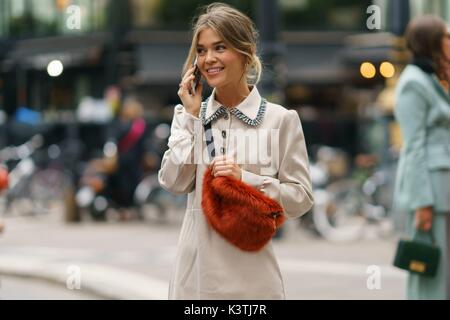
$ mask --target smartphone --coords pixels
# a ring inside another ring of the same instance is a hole
[[[194,74],[195,78],[192,82],[191,89],[191,94],[192,96],[195,95],[197,87],[201,79],[201,73],[199,68],[198,67],[197,62],[197,58],[196,58],[193,63],[193,66],[195,66]]]

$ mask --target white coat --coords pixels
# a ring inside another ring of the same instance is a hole
[[[307,154],[303,132],[298,113],[275,104],[269,103],[264,104],[257,88],[253,87],[249,96],[239,105],[232,109],[223,107],[214,99],[215,93],[203,104],[199,119],[187,113],[182,105],[176,106],[167,151],[164,156],[159,174],[160,184],[169,191],[178,194],[188,194],[187,207],[180,235],[178,252],[169,289],[169,299],[284,299],[285,295],[281,273],[271,243],[256,253],[244,252],[230,244],[211,228],[204,217],[201,204],[203,175],[210,161],[206,149],[203,124],[208,122],[212,124],[216,152],[216,156],[224,154],[234,157],[242,169],[242,181],[256,188],[280,203],[289,218],[296,218],[309,211],[313,205],[313,201]]]

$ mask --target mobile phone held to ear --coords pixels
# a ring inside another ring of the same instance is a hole
[[[201,73],[198,67],[197,62],[197,58],[196,58],[193,64],[195,66],[194,75],[195,77],[193,81],[192,82],[191,89],[191,93],[189,93],[193,96],[195,95],[197,87],[201,79]]]

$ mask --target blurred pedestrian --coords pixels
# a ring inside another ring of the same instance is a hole
[[[404,140],[399,163],[395,193],[396,204],[410,212],[408,227],[409,234],[424,240],[430,238],[428,233],[432,232],[442,253],[437,275],[432,278],[410,274],[407,283],[407,299],[449,299],[450,289],[449,261],[450,257],[450,111],[450,99],[448,91],[440,82],[448,82],[448,70],[450,59],[450,35],[444,21],[440,17],[427,15],[419,17],[411,21],[407,28],[406,35],[407,45],[413,56],[413,60],[405,69],[400,77],[397,89],[397,104],[395,110],[395,116],[399,123]]]
[[[8,173],[7,169],[1,165],[0,166],[0,196],[2,192],[7,189],[9,184]],[[5,226],[4,223],[0,217],[0,233],[2,233],[4,229]]]
[[[142,105],[135,97],[127,97],[124,102],[120,112],[118,121],[111,128],[108,141],[104,148],[105,156],[99,159],[95,159],[90,162],[81,180],[82,185],[90,186],[97,194],[103,193],[112,198],[113,202],[118,206],[121,220],[129,220],[132,216],[131,210],[135,206],[134,195],[136,188],[143,178],[149,154],[148,146],[146,144],[148,137],[148,130],[144,115],[144,110]]]
[[[164,155],[159,175],[160,184],[169,191],[179,194],[188,194],[188,202],[180,237],[178,252],[169,290],[169,299],[285,299],[282,276],[270,242],[260,250],[255,252],[244,251],[228,242],[207,223],[202,207],[202,195],[203,177],[211,168],[213,177],[228,177],[231,181],[242,182],[254,190],[281,204],[287,217],[298,217],[307,212],[313,205],[310,177],[308,170],[308,159],[302,127],[297,112],[288,110],[278,105],[268,102],[261,97],[256,86],[261,75],[261,62],[257,55],[257,33],[253,22],[241,12],[227,5],[216,3],[208,6],[198,18],[194,27],[191,48],[185,64],[184,73],[178,93],[182,103],[175,108],[168,151]],[[266,165],[257,155],[263,153],[263,146],[233,144],[233,135],[238,141],[240,137],[236,132],[259,133],[275,130],[279,135],[272,143],[279,150],[279,154],[273,154],[273,148],[264,150],[265,154],[269,153],[269,159],[276,157],[277,163],[272,163],[274,171],[264,170]],[[204,156],[206,148],[204,126],[212,125],[217,156],[211,162],[208,156],[197,162],[200,150]],[[213,90],[212,95],[202,104],[202,84],[193,85],[197,68]],[[248,161],[245,156],[252,152],[250,147],[258,147],[254,155],[257,163]],[[245,159],[245,163],[237,163],[237,159]]]

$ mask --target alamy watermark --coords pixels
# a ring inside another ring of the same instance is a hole
[[[216,153],[216,157],[224,155],[235,160],[238,165],[256,165],[260,167],[261,174],[268,175],[277,174],[280,162],[280,129],[260,129],[256,130],[236,129],[230,129],[224,132],[218,129],[212,129],[212,134],[214,138],[214,145]],[[202,129],[202,125],[196,123],[194,131],[198,133],[195,135],[193,148],[188,147],[174,148],[178,144],[182,144],[186,143],[186,137],[180,136],[172,136],[169,140],[169,147],[173,153],[171,159],[176,165],[195,164],[209,165],[211,159],[208,152],[207,141]],[[223,139],[223,134],[226,134],[227,139]]]
[[[379,266],[375,265],[371,265],[367,267],[366,272],[369,275],[367,279],[366,284],[368,290],[380,290],[382,289],[381,278],[381,269]]]
[[[66,280],[66,285],[67,289],[72,290],[81,290],[81,270],[80,266],[72,265],[67,267],[66,274],[67,272],[68,276]]]
[[[368,30],[380,30],[381,28],[381,8],[377,5],[371,5],[367,8],[366,13],[371,15],[367,18],[366,24]]]
[[[67,29],[72,30],[81,30],[82,25],[81,22],[82,14],[81,8],[77,5],[71,5],[67,7],[66,12],[66,25]]]

